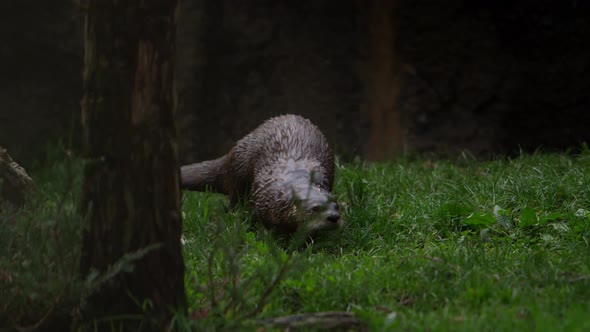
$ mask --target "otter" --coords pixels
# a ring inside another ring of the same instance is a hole
[[[301,230],[312,233],[323,230],[337,229],[343,224],[335,198],[331,192],[334,180],[334,155],[326,139],[319,129],[307,119],[297,115],[288,114],[269,119],[236,143],[228,153],[220,158],[181,167],[181,187],[193,191],[211,191],[229,195],[230,205],[234,206],[241,200],[249,200],[255,216],[262,221],[264,225],[288,233],[293,233]]]

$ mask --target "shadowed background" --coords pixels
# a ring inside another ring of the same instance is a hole
[[[214,158],[226,152],[234,142],[270,116],[286,113],[295,113],[308,117],[322,129],[339,155],[346,159],[357,156],[373,160],[389,159],[406,151],[451,154],[464,150],[483,156],[522,150],[576,148],[590,137],[587,126],[590,122],[590,46],[589,4],[579,1],[447,1],[440,3],[424,0],[371,1],[331,0],[276,1],[264,0],[234,1],[197,0],[183,2],[179,11],[177,53],[178,128],[181,139],[181,158],[185,163]],[[83,58],[83,11],[72,1],[46,3],[29,0],[13,0],[0,3],[4,19],[0,22],[1,56],[4,67],[0,82],[0,142],[18,162],[26,167],[41,156],[48,143],[71,136],[74,147],[79,146],[79,121]]]

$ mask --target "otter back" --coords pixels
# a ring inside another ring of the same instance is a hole
[[[283,115],[268,120],[239,141],[227,154],[217,159],[181,167],[181,182],[184,189],[203,191],[207,189],[229,195],[232,206],[241,199],[249,199],[256,214],[267,225],[272,225],[291,231],[306,223],[313,224],[313,229],[335,228],[341,225],[338,210],[331,193],[334,179],[334,158],[333,153],[326,139],[319,129],[308,120],[296,115]],[[323,224],[329,214],[331,221]]]

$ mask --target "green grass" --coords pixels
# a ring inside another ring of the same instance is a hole
[[[342,230],[320,236],[304,247],[278,241],[253,221],[245,206],[232,212],[225,197],[215,194],[185,192],[183,197],[185,277],[190,317],[178,316],[175,327],[179,329],[256,329],[255,319],[332,310],[356,312],[373,330],[539,330],[590,330],[590,243],[590,153],[584,152],[578,156],[542,153],[482,162],[465,157],[454,160],[431,160],[416,158],[381,164],[343,164],[338,167],[335,188],[346,224]],[[8,249],[1,247],[0,268],[12,272],[12,283],[0,283],[0,299],[22,284],[18,296],[11,293],[12,306],[5,306],[12,324],[35,321],[24,303],[33,303],[30,292],[35,291],[48,309],[63,288],[63,280],[56,281],[60,271],[65,271],[71,257],[56,258],[59,254],[49,241],[44,252],[54,253],[47,258],[28,258],[39,252],[41,239],[24,237],[31,228],[38,228],[37,237],[50,225],[65,189],[59,165],[38,171],[34,179],[45,188],[43,204],[31,208],[29,215],[27,230],[2,227],[0,244],[11,238],[20,238]],[[19,276],[26,272],[33,275],[49,263],[59,266],[54,273],[44,272],[43,280]],[[75,245],[79,228],[70,226],[75,235],[60,234],[70,246]],[[71,310],[71,301],[62,300],[59,307],[64,311]],[[75,201],[75,191],[63,210],[67,212]],[[79,182],[79,169],[75,167],[74,188]],[[65,220],[73,220],[75,214],[67,214]],[[70,299],[79,295],[71,290]],[[31,260],[26,268],[21,261]]]
[[[346,224],[344,229],[317,240],[304,251],[277,248],[274,242],[260,235],[261,230],[248,230],[249,216],[245,211],[229,212],[223,197],[213,194],[189,193],[184,203],[186,244],[184,248],[187,267],[187,286],[192,310],[212,309],[211,315],[231,322],[238,314],[222,310],[230,300],[231,294],[219,294],[214,305],[206,290],[212,282],[231,290],[232,285],[226,278],[239,275],[236,289],[246,301],[238,310],[242,314],[251,310],[287,258],[295,265],[274,291],[259,317],[266,317],[331,310],[351,310],[366,319],[372,330],[404,329],[415,330],[588,330],[590,325],[587,315],[590,310],[590,217],[590,156],[584,154],[578,157],[555,154],[536,154],[509,160],[481,161],[462,159],[451,161],[409,160],[368,166],[348,164],[338,167],[335,191],[340,200]],[[236,253],[224,255],[214,249],[216,242],[231,243]]]

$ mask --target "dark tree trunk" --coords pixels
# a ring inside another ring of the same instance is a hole
[[[141,326],[160,331],[171,317],[172,311],[185,308],[184,267],[180,246],[181,222],[179,203],[179,173],[174,116],[173,80],[175,47],[175,15],[177,0],[88,0],[85,32],[84,97],[82,101],[82,117],[85,139],[85,152],[88,162],[85,170],[81,204],[89,224],[84,236],[80,269],[83,276],[94,270],[104,272],[111,267],[125,255],[147,247],[152,249],[132,261],[133,269],[128,271],[123,270],[91,291],[81,312],[83,321],[129,315],[144,320]],[[127,329],[137,329],[137,320],[116,323]],[[110,322],[98,329],[110,329]],[[145,311],[146,299],[152,303]]]

